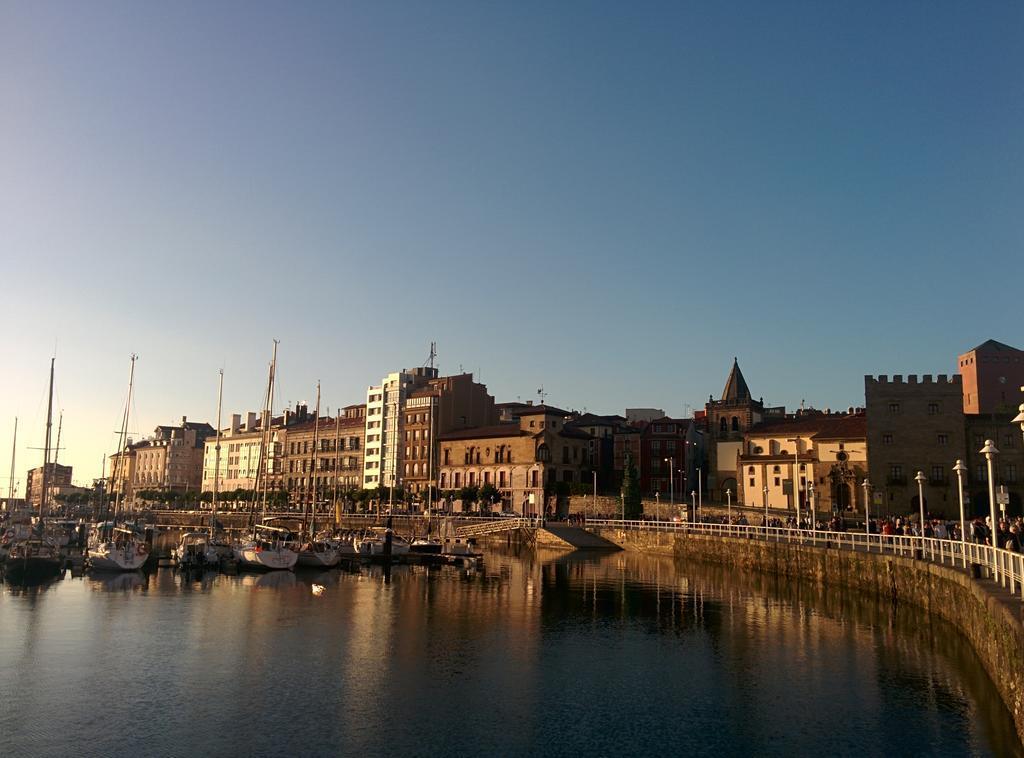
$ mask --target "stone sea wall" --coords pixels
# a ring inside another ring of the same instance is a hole
[[[989,589],[963,571],[911,558],[743,539],[606,529],[591,530],[625,549],[674,556],[682,560],[714,563],[743,572],[757,571],[798,582],[809,581],[852,588],[877,597],[880,601],[910,603],[942,618],[956,626],[973,647],[1011,714],[1019,736],[1024,742],[1024,628],[1021,601]]]

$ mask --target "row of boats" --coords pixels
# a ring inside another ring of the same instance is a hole
[[[284,527],[264,523],[254,527],[251,538],[233,543],[207,531],[194,531],[183,534],[175,551],[176,564],[183,569],[223,567],[226,563],[235,562],[239,568],[268,571],[293,569],[297,566],[321,569],[334,568],[344,559],[369,558],[404,555],[409,553],[440,554],[443,546],[439,540],[428,537],[407,540],[386,527],[376,527],[359,531],[334,534],[323,532],[312,538]]]
[[[34,522],[29,518],[14,518],[6,526],[0,538],[0,564],[4,565],[5,575],[9,581],[29,581],[45,579],[58,574],[66,565],[71,551],[79,541],[76,537],[77,531],[85,526],[71,522],[55,522],[39,519]],[[150,557],[152,536],[142,527],[105,522],[91,525],[83,552],[85,566],[100,571],[134,571],[140,569]]]

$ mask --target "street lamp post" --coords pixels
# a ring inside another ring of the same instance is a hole
[[[767,541],[769,521],[768,520],[768,487],[766,483],[763,488],[763,496],[765,513],[764,516],[764,522],[766,541]]]
[[[865,522],[865,528],[868,551],[870,552],[870,492],[871,486],[869,481],[866,477],[861,484],[864,492]],[[842,486],[846,486],[844,483]]]
[[[987,465],[988,485],[990,506],[991,530],[990,544],[993,548],[993,579],[998,581],[997,557],[995,550],[998,545],[998,527],[995,497],[994,466],[994,458],[999,452],[992,439],[987,439],[983,448],[979,452],[985,455]]]
[[[698,493],[698,508],[702,511],[702,474],[701,467],[697,467]]]
[[[919,526],[920,530],[920,536],[924,538],[925,510],[923,488],[924,482],[927,480],[922,471],[918,470],[914,480],[918,483],[920,515],[920,522]],[[924,543],[922,542],[922,548]]]
[[[814,544],[814,539],[816,535],[816,515],[814,499],[814,494],[815,490],[813,480],[808,483],[807,492],[807,503],[810,517],[812,536],[812,544]]]
[[[664,460],[670,463],[669,475],[670,481],[670,514],[674,503],[674,455],[673,457],[665,458]]]
[[[694,514],[693,518],[695,524],[696,522],[696,495],[697,495],[696,491],[691,491],[691,506],[693,509]]]
[[[799,455],[799,438],[790,438],[786,441],[794,442],[794,465],[792,479],[792,492],[795,511],[797,528],[799,529],[800,525],[800,507],[798,479]]]
[[[961,544],[962,550],[963,565],[966,569],[966,529],[964,499],[964,491],[963,476],[967,469],[962,460],[958,459],[952,470],[957,474],[960,517]]]
[[[660,493],[656,491],[654,494],[656,501],[656,508],[655,512],[657,520],[660,520]]]
[[[731,525],[731,489],[726,489],[727,501],[727,524]]]

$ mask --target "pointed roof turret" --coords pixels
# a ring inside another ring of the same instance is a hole
[[[750,391],[746,382],[738,365],[738,360],[734,356],[734,362],[729,376],[723,390],[721,400],[727,402],[735,402],[751,399]]]

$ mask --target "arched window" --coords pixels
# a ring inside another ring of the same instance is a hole
[[[731,427],[732,431],[739,431],[739,421],[737,416],[733,416],[731,420]]]
[[[748,469],[748,474],[753,475],[755,474],[755,469],[753,466],[749,466]]]
[[[541,444],[537,449],[536,460],[540,462],[550,462],[551,457],[549,447],[545,444]]]
[[[720,432],[728,432],[728,423],[726,418],[722,417],[720,421]]]
[[[780,466],[776,465],[774,466],[773,467],[773,474],[777,474],[781,473],[781,471]]]

